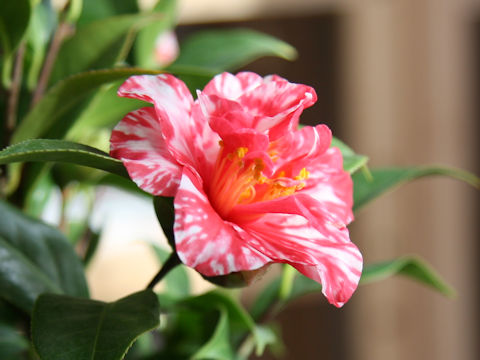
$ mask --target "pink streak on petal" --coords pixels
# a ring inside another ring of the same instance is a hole
[[[130,176],[141,189],[155,195],[172,196],[176,193],[181,177],[181,167],[175,160],[168,151],[164,140],[162,136],[162,129],[157,117],[154,108],[146,107],[127,114],[119,124],[112,130],[110,155],[121,160],[122,160]]]
[[[202,189],[201,181],[191,170],[186,167],[174,202],[175,210],[175,223],[174,228],[177,253],[184,264],[194,268],[201,273],[207,276],[223,275],[233,272],[258,269],[272,260],[252,248],[239,236],[234,224],[224,221],[211,206],[209,201]]]
[[[329,128],[324,125],[318,125],[315,127],[305,127],[299,130],[288,133],[284,136],[276,141],[273,146],[273,150],[277,153],[278,158],[277,165],[277,169],[286,173],[292,176],[296,176],[301,169],[305,167],[310,171],[310,166],[312,162],[326,151],[330,145],[332,136]]]
[[[327,224],[328,233],[322,233],[310,226],[308,220],[300,216],[280,214],[267,214],[256,222],[243,226],[244,230],[255,239],[246,241],[250,245],[276,262],[285,262],[295,267],[305,275],[322,284],[322,291],[330,302],[336,306],[342,306],[350,297],[358,285],[362,270],[362,257],[356,246],[349,241],[348,230],[344,227],[338,228],[332,225]]]
[[[297,270],[306,276],[322,284],[322,292],[331,304],[340,308],[349,300],[357,288],[360,276],[354,275],[354,278],[346,281],[345,275],[341,268],[335,267],[334,263],[329,265],[323,266],[293,265]],[[356,251],[358,252],[358,249],[352,244]]]
[[[203,117],[194,115],[199,114],[192,110],[193,99],[186,85],[180,80],[169,74],[162,74],[154,76],[146,75],[130,77],[120,88],[118,92],[119,96],[139,99],[153,103],[162,127],[163,136],[169,150],[177,161],[182,164],[188,164],[194,166],[197,162],[208,163],[205,155],[212,147],[217,145],[218,137],[211,130]]]
[[[261,85],[244,94],[238,101],[243,105],[248,108],[250,112],[256,116],[254,123],[254,127],[260,131],[268,131],[272,141],[296,128],[298,124],[298,119],[303,110],[316,102],[317,96],[314,89],[306,85],[291,83],[278,76],[274,75],[266,77]]]
[[[343,160],[340,151],[336,148],[329,148],[325,153],[312,162],[308,169],[310,173],[305,186],[301,192],[314,198],[323,208],[323,212],[330,215],[331,221],[345,224],[349,224],[353,219],[352,207],[353,205],[353,183],[350,175],[343,170]]]

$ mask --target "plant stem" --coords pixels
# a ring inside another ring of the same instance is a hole
[[[163,265],[159,271],[153,278],[147,286],[146,288],[149,289],[153,289],[153,287],[165,277],[169,272],[171,270],[181,263],[181,262],[176,252],[173,252],[169,257],[165,263]]]
[[[46,90],[51,73],[52,70],[61,45],[66,37],[73,33],[73,29],[72,25],[66,22],[61,22],[57,28],[55,32],[46,57],[44,65],[41,72],[37,86],[35,90],[32,98],[31,107],[33,107],[41,98]]]
[[[17,55],[15,61],[12,84],[10,89],[9,94],[7,109],[7,114],[6,123],[7,133],[10,134],[14,129],[16,125],[17,112],[19,95],[21,87],[23,68],[23,62],[25,51],[26,46],[24,42],[22,42],[18,49]]]
[[[293,285],[294,280],[297,273],[295,269],[292,266],[286,265],[283,266],[283,271],[281,281],[281,283],[278,295],[279,300],[282,301],[287,300],[290,295],[292,291]]]

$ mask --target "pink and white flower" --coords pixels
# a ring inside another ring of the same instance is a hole
[[[122,160],[130,175],[140,188],[156,196],[174,196],[175,218],[174,232],[177,253],[182,262],[209,277],[256,269],[273,262],[290,264],[303,274],[322,284],[323,293],[331,303],[339,307],[346,303],[356,288],[362,272],[362,255],[350,240],[346,225],[352,221],[352,179],[342,168],[342,157],[338,148],[330,148],[331,132],[326,125],[298,128],[300,113],[316,101],[316,93],[311,87],[291,83],[275,75],[263,78],[254,73],[245,72],[235,75],[224,73],[213,78],[194,100],[183,82],[169,74],[130,77],[119,89],[120,96],[138,99],[152,103],[154,107],[145,107],[127,114],[113,131],[111,139],[111,156]]]

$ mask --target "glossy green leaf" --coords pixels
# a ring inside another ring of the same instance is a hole
[[[128,178],[128,174],[125,169],[121,161],[113,158],[107,154],[97,149],[84,145],[62,140],[48,139],[31,139],[8,147],[0,152],[0,164],[4,164],[16,162],[24,162],[31,161],[44,162],[48,161],[65,162],[103,170],[110,173],[126,177]]]
[[[421,167],[399,168],[391,168],[371,169],[371,179],[366,177],[361,173],[357,173],[353,176],[354,186],[354,210],[358,210],[369,202],[385,192],[401,184],[417,179],[428,176],[438,175],[445,176],[461,180],[477,188],[480,188],[480,179],[474,175],[464,171],[445,167],[433,166],[423,166]]]
[[[164,293],[166,293],[172,297],[177,298],[184,298],[190,294],[190,281],[187,273],[184,266],[177,266],[166,275],[164,279],[166,286]],[[160,264],[164,264],[168,258],[171,253],[155,245],[151,245],[158,259]]]
[[[230,343],[229,334],[228,314],[227,310],[220,306],[220,317],[214,333],[207,343],[202,346],[192,357],[192,360],[233,360],[235,357],[232,347]]]
[[[48,131],[56,126],[58,121],[62,120],[62,116],[86,98],[84,97],[102,85],[118,80],[125,79],[131,75],[140,74],[156,74],[159,72],[142,69],[132,68],[90,71],[72,76],[60,82],[49,90],[30,112],[25,117],[15,132],[12,139],[12,143],[16,143],[28,139],[41,137],[48,133]]]
[[[149,68],[154,68],[158,66],[154,59],[156,40],[159,34],[170,29],[175,25],[176,17],[176,0],[159,0],[152,11],[162,15],[162,17],[157,21],[145,27],[138,33],[134,48],[136,61],[139,66]]]
[[[343,166],[344,170],[352,174],[354,173],[367,164],[368,160],[368,156],[360,155],[356,154],[353,150],[343,142],[337,138],[333,137],[332,139],[331,146],[339,148],[342,154],[343,160]]]
[[[88,70],[107,68],[115,64],[120,58],[128,32],[133,28],[137,29],[159,19],[158,15],[142,13],[122,15],[99,20],[79,27],[76,31],[74,35],[63,43],[55,62],[49,83],[53,84],[69,76]]]
[[[146,290],[128,296],[117,301],[108,303],[98,301],[51,294],[45,294],[39,297],[35,305],[32,322],[32,339],[37,352],[42,360],[85,360],[121,360],[129,348],[138,336],[157,327],[159,323],[159,306],[157,298],[151,290]]]
[[[297,55],[296,50],[290,45],[269,35],[247,29],[224,29],[222,30],[209,30],[197,32],[181,44],[180,54],[176,61],[165,70],[173,72],[182,71],[181,79],[185,82],[195,96],[195,89],[202,89],[213,76],[220,72],[234,70],[264,56],[275,56],[294,61]],[[192,76],[187,73],[193,73],[197,76]]]
[[[43,292],[63,293],[74,296],[87,297],[88,291],[82,265],[66,238],[57,230],[35,219],[26,216],[6,203],[0,201],[0,297],[27,312],[31,312],[35,299]]]
[[[233,70],[261,57],[266,56],[275,56],[283,58],[287,60],[294,60],[297,55],[296,50],[290,45],[272,36],[255,31],[246,29],[235,29],[229,30],[224,29],[220,30],[210,30],[197,32],[189,38],[181,45],[181,52],[175,64],[180,65],[190,65],[199,66],[214,70],[218,72],[225,70]]]

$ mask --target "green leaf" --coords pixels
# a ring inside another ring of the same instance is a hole
[[[13,53],[25,34],[29,23],[31,11],[30,0],[20,0],[16,1],[10,0],[4,0],[0,2],[0,44],[3,54],[2,58],[3,62],[2,71],[3,83],[5,87],[10,87],[11,66],[13,57]]]
[[[126,98],[122,98],[117,95],[117,90],[124,81],[119,81],[106,85],[96,93],[92,100],[78,118],[66,137],[75,141],[81,140],[85,133],[90,133],[95,132],[104,127],[111,127],[116,124],[129,112],[142,107],[149,106],[149,104],[141,100]]]
[[[94,90],[103,85],[118,80],[125,79],[131,75],[140,74],[156,74],[160,72],[134,68],[117,69],[90,71],[72,76],[60,82],[50,89],[45,95],[25,117],[14,133],[11,143],[17,143],[26,139],[42,137],[46,134],[62,120],[62,116],[83,100]]]
[[[258,295],[253,304],[249,310],[250,315],[255,321],[259,321],[262,317],[270,311],[274,311],[273,307],[278,300],[279,302],[279,295],[281,284],[281,278],[277,277],[264,287],[260,294]]]
[[[224,307],[220,307],[220,317],[218,323],[212,336],[207,343],[202,346],[192,357],[193,360],[230,360],[234,359],[234,353],[229,338],[229,334],[228,313]]]
[[[274,341],[271,336],[266,336],[264,329],[257,326],[252,318],[246,310],[236,301],[225,293],[218,291],[212,291],[205,294],[187,299],[180,303],[191,306],[195,309],[202,309],[206,310],[214,308],[220,310],[225,309],[228,313],[230,328],[233,335],[240,335],[238,339],[233,339],[234,344],[237,341],[242,339],[245,332],[250,332],[254,341],[256,349],[256,354],[259,355],[264,351],[266,345]]]
[[[35,305],[32,322],[32,335],[33,343],[41,359],[55,360],[59,359],[80,360],[86,359],[95,360],[121,360],[131,345],[141,334],[156,328],[159,324],[159,306],[157,298],[151,290],[144,290],[111,303],[51,294],[45,294],[39,297]]]
[[[90,228],[90,231],[88,239],[88,243],[83,260],[84,265],[87,267],[96,252],[97,249],[100,241],[101,233],[99,232],[93,232]]]
[[[175,25],[176,17],[176,0],[159,0],[152,11],[161,14],[162,16],[159,20],[145,27],[138,33],[136,42],[134,48],[135,55],[137,64],[142,67],[150,68],[154,68],[158,66],[154,59],[154,54],[156,42],[158,35],[170,29]]]
[[[418,281],[423,284],[427,285],[447,296],[454,296],[455,292],[425,261],[415,256],[406,256],[394,260],[378,263],[366,265],[362,273],[361,284],[366,284],[384,279],[396,275],[403,275]]]
[[[389,261],[378,263],[365,265],[361,276],[360,285],[382,280],[395,275],[402,275],[408,277],[432,288],[447,296],[451,296],[455,294],[454,290],[425,262],[417,257],[411,256],[406,256]],[[315,281],[297,272],[294,280],[292,288],[287,297],[282,296],[281,290],[282,282],[280,278],[274,280],[264,288],[249,311],[252,317],[257,320],[270,310],[276,312],[291,301],[301,296],[311,293],[321,291],[321,285]]]
[[[260,325],[256,325],[254,333],[254,338],[256,345],[256,349],[255,353],[258,357],[262,355],[267,345],[273,344],[277,341],[277,337],[274,331],[269,327]]]
[[[20,332],[16,329],[14,327],[3,324],[0,323],[0,352],[3,360],[14,360],[21,359],[22,353],[29,349],[29,343],[25,336],[22,336]]]
[[[83,6],[81,15],[77,22],[80,26],[93,21],[104,19],[111,16],[125,14],[134,13],[138,12],[138,5],[136,0],[124,0],[120,1],[116,0],[83,0]]]
[[[31,187],[27,195],[24,208],[25,213],[35,218],[40,218],[48,202],[56,189],[58,189],[52,179],[50,173],[46,172],[40,175],[35,185]],[[1,154],[0,157],[1,160]]]
[[[472,174],[458,169],[436,166],[424,166],[420,167],[400,168],[389,168],[371,169],[371,179],[366,177],[361,173],[357,173],[353,175],[354,187],[354,211],[358,210],[369,202],[385,192],[392,189],[396,186],[423,177],[437,175],[445,176],[461,180],[477,188],[480,188],[480,179]]]
[[[55,62],[49,83],[54,84],[58,81],[74,74],[89,70],[106,68],[110,67],[116,63],[123,49],[126,36],[131,29],[137,29],[151,22],[159,19],[158,15],[142,13],[137,14],[121,15],[99,20],[79,27],[74,35],[63,43]]]
[[[190,281],[184,267],[182,266],[177,266],[166,275],[164,279],[166,286],[165,293],[174,298],[184,298],[190,294]],[[151,245],[159,261],[162,265],[168,258],[171,253],[155,245]]]
[[[343,142],[337,138],[332,137],[331,147],[337,147],[341,151],[343,159],[343,166],[344,170],[352,174],[354,173],[367,164],[368,160],[368,156],[360,155],[356,154],[352,149]]]
[[[103,170],[110,173],[126,177],[128,178],[128,174],[125,169],[121,161],[113,158],[107,154],[97,149],[88,146],[67,141],[51,139],[31,139],[8,147],[0,152],[0,164],[4,164],[16,162],[24,162],[31,161],[44,162],[48,161],[65,162]]]
[[[181,51],[179,57],[175,63],[179,65],[190,65],[203,67],[217,71],[230,70],[243,66],[252,61],[264,56],[275,56],[283,58],[287,60],[294,60],[297,55],[296,50],[290,45],[269,35],[246,29],[237,29],[227,30],[223,29],[221,30],[210,30],[197,32],[185,41],[181,46]]]
[[[83,266],[65,237],[57,230],[35,219],[26,216],[6,203],[0,201],[0,297],[27,312],[31,312],[35,299],[43,292],[63,293],[74,296],[88,297],[88,290],[83,270]]]
[[[2,357],[2,360],[14,360],[23,359],[22,355],[24,355],[29,346],[29,342],[25,333],[20,330],[25,325],[26,319],[23,313],[10,304],[1,299],[0,300],[0,353]]]
[[[2,47],[4,51],[4,55],[14,50],[20,42],[28,26],[31,12],[30,0],[18,0],[14,1],[10,0],[0,2],[0,20]]]
[[[157,196],[153,198],[154,208],[157,218],[168,241],[173,250],[175,250],[175,239],[173,229],[175,218],[173,203],[173,197],[165,197]]]
[[[202,89],[211,78],[218,73],[226,70],[230,71],[245,65],[252,61],[265,56],[275,56],[294,61],[297,55],[296,50],[290,45],[269,35],[247,29],[236,29],[224,30],[210,30],[197,32],[189,38],[182,44],[179,56],[175,62],[165,70],[175,72],[179,70],[183,73],[181,77],[195,96],[195,89]],[[184,72],[196,74],[192,77]]]
[[[264,288],[261,294],[257,297],[256,301],[250,309],[250,313],[256,321],[269,311],[276,312],[292,300],[309,293],[321,291],[321,285],[315,281],[302,275],[295,271],[292,285],[290,291],[287,293],[284,292],[282,287],[283,283],[280,277],[274,280]],[[290,268],[289,266],[284,269],[284,271],[290,272]]]

